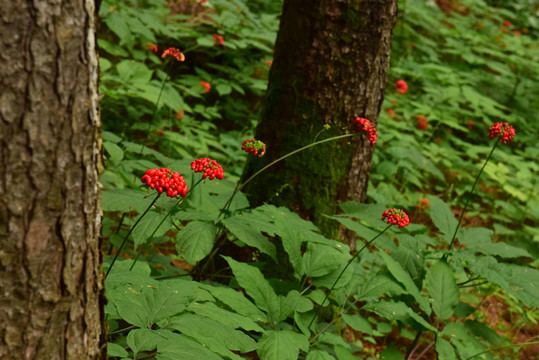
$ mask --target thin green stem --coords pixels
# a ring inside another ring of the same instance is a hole
[[[125,237],[116,254],[113,260],[106,273],[105,278],[106,279],[117,259],[121,251],[127,240],[133,231],[139,223],[141,220],[148,212],[153,206],[161,195],[163,193],[158,193],[158,194],[151,203],[141,216],[139,217],[133,226]]]
[[[344,273],[353,261],[357,258],[359,254],[379,237],[389,229],[392,225],[388,225],[386,228],[379,233],[372,239],[365,244],[347,263],[335,281],[326,294],[325,297],[320,306],[324,306],[325,301],[328,299],[329,294],[334,288]],[[316,317],[315,313],[312,319],[307,328],[310,328],[314,321]]]
[[[149,134],[153,123],[154,118],[157,112],[159,103],[164,90],[165,85],[169,78],[169,77],[168,73],[167,75],[163,81],[161,87],[154,109],[152,113],[146,134]],[[140,151],[141,155],[145,147],[145,144],[143,143]]]
[[[324,128],[319,131],[315,136],[313,139],[313,141],[314,143],[320,134],[330,128],[328,127],[327,129],[324,125]]]
[[[463,217],[466,210],[471,199],[476,185],[477,185],[479,178],[487,164],[500,140],[499,136],[497,140],[491,150],[488,156],[476,178],[469,194],[468,195],[467,199],[459,219],[451,240],[448,250],[452,249],[455,239]],[[448,254],[445,254],[443,260],[447,259]]]
[[[273,161],[258,171],[249,178],[239,187],[238,191],[244,187],[252,180],[258,175],[270,167],[283,160],[297,153],[319,144],[352,136],[359,134],[357,133],[353,133],[349,134],[345,134],[318,141],[312,143],[295,150]]]
[[[173,210],[173,209],[182,204],[184,199],[190,194],[203,179],[201,178],[193,186],[188,192],[185,197],[179,199],[177,203],[169,209],[169,210],[148,238],[151,239],[164,222],[171,214]],[[140,257],[140,252],[139,252],[133,262],[129,270],[130,271],[132,270],[137,262],[139,257]]]

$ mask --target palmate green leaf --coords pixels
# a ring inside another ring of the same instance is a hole
[[[339,267],[332,271],[328,274],[321,277],[312,278],[312,284],[318,287],[324,287],[329,288],[333,286],[334,290],[340,289],[349,284],[353,277],[354,273],[354,266],[352,265],[347,268],[341,275],[341,271],[342,272],[346,266],[347,262],[345,261]],[[328,304],[327,300],[324,305]],[[340,275],[341,277],[339,278],[338,282],[337,280]]]
[[[371,325],[367,319],[358,314],[342,314],[342,317],[345,322],[351,327],[355,330],[358,331],[365,333],[369,335],[372,335],[373,330]]]
[[[392,320],[398,320],[412,325],[415,323],[419,324],[424,329],[433,331],[437,333],[437,329],[430,325],[427,321],[417,314],[409,307],[405,304],[401,302],[383,301],[375,303],[373,302],[366,305],[361,309],[374,312],[379,315],[387,319]]]
[[[107,345],[107,356],[112,357],[128,357],[128,352],[121,346],[115,343],[108,342]]]
[[[473,273],[481,276],[485,278],[490,282],[499,286],[510,295],[515,297],[528,307],[539,308],[539,285],[537,281],[539,278],[539,270],[528,267],[520,266],[512,264],[500,263],[493,257],[487,256],[476,257],[470,252],[459,251],[454,257],[466,261]]]
[[[216,353],[223,356],[234,359],[240,359],[242,358],[232,353],[231,350],[243,353],[254,351],[257,347],[256,342],[250,337],[244,333],[227,326],[215,320],[200,316],[189,314],[185,314],[178,317],[174,318],[170,324],[170,328],[180,331],[183,334],[189,336]]]
[[[458,222],[454,215],[451,211],[448,205],[443,201],[437,197],[433,196],[427,196],[430,203],[430,215],[432,220],[434,224],[442,233],[445,240],[449,243],[458,223]]]
[[[404,355],[392,344],[390,344],[380,355],[380,360],[404,360]]]
[[[389,255],[382,251],[381,250],[380,254],[386,263],[388,269],[395,278],[398,281],[403,284],[408,293],[413,296],[418,303],[421,309],[429,316],[431,312],[430,304],[421,294],[412,279],[409,273],[404,270],[401,265],[397,262]]]
[[[341,346],[337,345],[333,347],[338,360],[357,360],[357,358],[352,352],[350,349],[350,346]]]
[[[459,291],[451,267],[444,261],[440,260],[433,265],[427,272],[425,283],[431,299],[432,308],[440,320],[445,320],[450,318],[453,314],[453,308],[458,303],[459,297]]]
[[[197,287],[195,283],[191,281],[176,280],[172,281],[164,281],[159,283],[155,286],[148,286],[142,289],[140,292],[128,286],[120,292],[115,292],[113,296],[108,298],[115,306],[122,319],[131,324],[143,328],[147,328],[151,325],[159,321],[180,313],[184,311],[189,303],[196,297]]]
[[[151,211],[149,211],[141,220],[133,231],[131,236],[132,236],[134,243],[134,249],[138,248],[142,244],[143,244],[153,237],[159,237],[165,234],[172,226],[171,217]]]
[[[125,16],[124,16],[119,12],[115,11],[107,15],[103,20],[109,29],[116,34],[121,41],[121,43],[125,43],[125,41],[132,38],[130,30],[125,20]]]
[[[119,211],[123,212],[136,211],[141,214],[151,203],[153,196],[146,198],[150,194],[145,191],[129,189],[113,189],[111,190],[106,190],[102,192],[102,207],[103,211]]]
[[[340,335],[330,332],[325,331],[327,332],[322,333],[317,339],[319,343],[324,344],[326,344],[332,346],[339,346],[346,347],[350,348],[350,344]]]
[[[303,272],[306,276],[313,277],[319,277],[327,275],[334,271],[338,268],[347,263],[350,258],[349,254],[344,253],[338,249],[332,246],[328,246],[311,242],[309,242],[305,252],[303,255]]]
[[[465,246],[467,251],[473,251],[488,255],[498,256],[503,258],[532,257],[532,256],[529,252],[522,248],[512,246],[503,242],[493,243],[491,239],[494,231],[486,228],[478,227],[476,228],[472,228],[462,229],[459,233],[459,242]]]
[[[257,229],[251,225],[252,216],[244,215],[237,215],[224,219],[222,222],[225,227],[241,241],[247,245],[256,248],[261,252],[266,254],[276,261],[276,249],[274,244]]]
[[[265,330],[248,317],[224,309],[211,302],[207,302],[205,303],[193,303],[189,305],[188,310],[193,312],[198,315],[215,320],[234,329],[242,329],[248,331],[264,332]]]
[[[217,228],[212,224],[201,221],[192,221],[185,226],[177,235],[176,249],[181,257],[191,264],[195,264],[209,254],[213,247],[217,230]]]
[[[319,350],[313,350],[309,352],[306,358],[306,360],[335,360],[335,358],[331,355],[325,351]]]
[[[279,296],[280,306],[280,310],[278,322],[281,322],[288,318],[293,312],[298,312],[302,313],[307,312],[313,309],[313,303],[309,298],[302,296],[297,290],[293,290],[288,293],[286,297],[282,296]]]
[[[365,241],[369,241],[379,234],[379,231],[376,231],[352,219],[345,217],[342,215],[337,215],[335,216],[327,216],[328,218],[336,220],[343,225],[349,229],[353,231],[361,238],[365,239]],[[375,245],[379,248],[395,251],[397,248],[393,241],[385,234],[382,234],[376,241]],[[378,224],[378,216],[376,221]],[[379,221],[380,224],[384,222]]]
[[[451,339],[451,343],[456,349],[461,358],[465,359],[475,354],[477,354],[486,350],[485,346],[474,337],[473,335],[469,334],[463,324],[455,322],[451,322],[446,325],[438,338],[443,337]]]
[[[249,300],[247,298],[244,294],[229,287],[218,287],[205,284],[199,284],[200,288],[208,291],[211,295],[230,308],[239,314],[247,317],[254,321],[258,321],[263,323],[267,321],[265,314]]]
[[[294,274],[297,279],[301,279],[303,274],[301,249],[302,243],[306,240],[302,235],[312,233],[311,231],[301,231],[296,228],[292,222],[287,221],[287,217],[277,215],[275,218],[276,231],[281,238],[281,241],[284,249],[288,255],[289,260],[294,270]]]
[[[142,351],[150,351],[156,349],[158,343],[163,341],[164,339],[155,332],[149,329],[134,329],[129,332],[126,339],[126,342],[135,355]]]
[[[435,348],[439,358],[439,360],[457,360],[456,354],[454,349],[450,342],[439,336],[436,340]]]
[[[164,339],[158,343],[157,350],[156,360],[198,360],[202,359],[207,360],[219,360],[223,359],[222,357],[209,350],[204,346],[182,335],[176,333],[165,331],[159,331],[159,335]]]
[[[476,320],[466,320],[464,324],[465,328],[473,335],[480,337],[494,345],[501,346],[504,341],[509,344],[508,339],[504,339],[499,335],[490,327]]]
[[[261,360],[297,360],[300,349],[307,352],[309,348],[308,338],[305,336],[296,332],[286,330],[282,331],[269,331],[264,334],[258,343],[257,353],[260,357]]]
[[[424,260],[422,256],[419,252],[412,250],[406,247],[401,246],[395,251],[391,253],[393,258],[409,273],[412,279],[416,285],[420,288],[423,278],[425,271],[425,267]]]
[[[389,275],[388,274],[380,273],[375,276],[370,278],[359,290],[357,294],[359,298],[368,298],[372,297],[375,298],[379,298],[386,294],[392,296],[400,295],[406,293],[406,290]]]
[[[116,288],[129,286],[140,292],[145,287],[148,285],[156,285],[157,281],[150,276],[151,272],[151,268],[147,263],[140,261],[133,266],[133,259],[126,259],[124,260],[118,260],[105,280],[105,288],[107,292]]]
[[[280,307],[280,302],[278,297],[269,283],[264,277],[258,268],[236,261],[230,257],[222,256],[228,263],[238,283],[254,301],[257,307],[269,314],[275,323],[279,317]]]
[[[116,65],[119,76],[124,82],[134,86],[147,84],[150,80],[154,72],[148,68],[142,63],[130,60],[124,60]]]
[[[111,164],[116,165],[120,163],[124,156],[124,153],[121,147],[116,144],[112,142],[107,141],[103,141],[103,146],[109,155],[108,161],[109,160]]]

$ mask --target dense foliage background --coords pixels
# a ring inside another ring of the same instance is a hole
[[[253,134],[260,113],[282,4],[278,1],[244,0],[175,1],[103,0],[100,12],[101,109],[105,158],[103,181],[103,230],[106,271],[127,234],[130,240],[106,279],[109,355],[114,358],[199,359],[229,358],[292,359],[462,359],[537,359],[538,348],[537,339],[539,315],[539,227],[537,118],[539,86],[539,4],[533,0],[512,2],[475,0],[400,0],[385,102],[379,122],[367,204],[341,203],[342,214],[326,214],[357,233],[358,245],[371,239],[386,226],[379,218],[387,207],[404,208],[412,222],[406,229],[390,229],[354,261],[324,303],[325,295],[351,256],[349,247],[319,234],[318,229],[289,210],[267,205],[250,210],[246,195],[238,193],[226,211],[221,212],[234,191],[247,155],[240,145]],[[139,180],[147,169],[165,167],[181,173],[192,191],[181,203],[161,196],[132,233],[128,233],[150,204],[154,193]],[[479,181],[453,249],[447,248],[470,189],[494,142],[486,136],[490,124],[501,121],[510,122],[518,132],[513,143],[497,146]],[[225,180],[207,180],[195,186],[201,175],[191,172],[191,161],[209,156],[224,167]],[[168,47],[178,47],[185,55],[185,62],[159,56]],[[409,85],[405,95],[394,90],[394,83],[402,79]],[[155,54],[147,44],[156,44],[159,50]]]

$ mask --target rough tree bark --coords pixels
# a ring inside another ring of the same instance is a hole
[[[97,164],[99,160],[98,65],[95,45],[94,0],[58,0],[54,1],[8,0],[0,3],[0,137],[0,359],[105,359],[102,307],[102,281],[99,241],[101,218]]]
[[[285,0],[266,97],[265,110],[256,132],[256,138],[266,143],[268,150],[265,158],[249,160],[244,172],[243,180],[271,161],[289,152],[312,142],[317,133],[327,124],[332,127],[317,139],[354,131],[353,120],[357,117],[365,117],[376,124],[383,99],[393,29],[397,12],[397,0]],[[335,214],[337,203],[348,200],[364,201],[373,151],[366,136],[349,138],[321,145],[293,156],[253,180],[245,189],[253,206],[266,202],[286,206],[313,220],[326,235],[336,237],[337,226],[322,214]]]

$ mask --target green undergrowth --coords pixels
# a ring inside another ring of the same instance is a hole
[[[539,78],[538,20],[532,0],[508,4],[492,1],[401,1],[384,104],[380,118],[366,205],[348,201],[339,205],[339,215],[326,214],[328,221],[337,221],[358,235],[355,249],[323,235],[315,225],[297,216],[296,210],[266,204],[252,209],[245,194],[235,192],[247,155],[240,147],[252,135],[261,110],[279,18],[280,2],[231,0],[187,1],[103,1],[100,11],[101,106],[105,168],[102,176],[103,240],[105,279],[108,355],[114,359],[388,359],[532,359],[537,354],[539,253],[539,200],[537,183],[539,148],[535,139],[539,130],[537,97]],[[181,201],[161,196],[142,219],[142,215],[157,195],[139,180],[147,169],[166,167],[181,173],[191,191]],[[517,133],[513,143],[499,145],[482,173],[453,245],[449,246],[470,189],[495,141],[486,137],[490,124],[501,121],[512,123]],[[358,248],[387,227],[381,215],[389,207],[403,208],[412,220],[406,228],[391,227],[363,252],[341,273]],[[223,166],[226,178],[202,181],[191,169],[192,160],[209,156]],[[185,62],[159,56],[168,47],[178,47],[185,55]],[[402,78],[409,86],[405,95],[394,91],[394,83]],[[131,228],[140,219],[115,263],[110,266]],[[145,45],[156,43],[160,51],[154,54]],[[420,126],[417,116],[424,116],[427,126]],[[224,37],[222,46],[212,34]],[[201,82],[210,83],[209,93]]]

